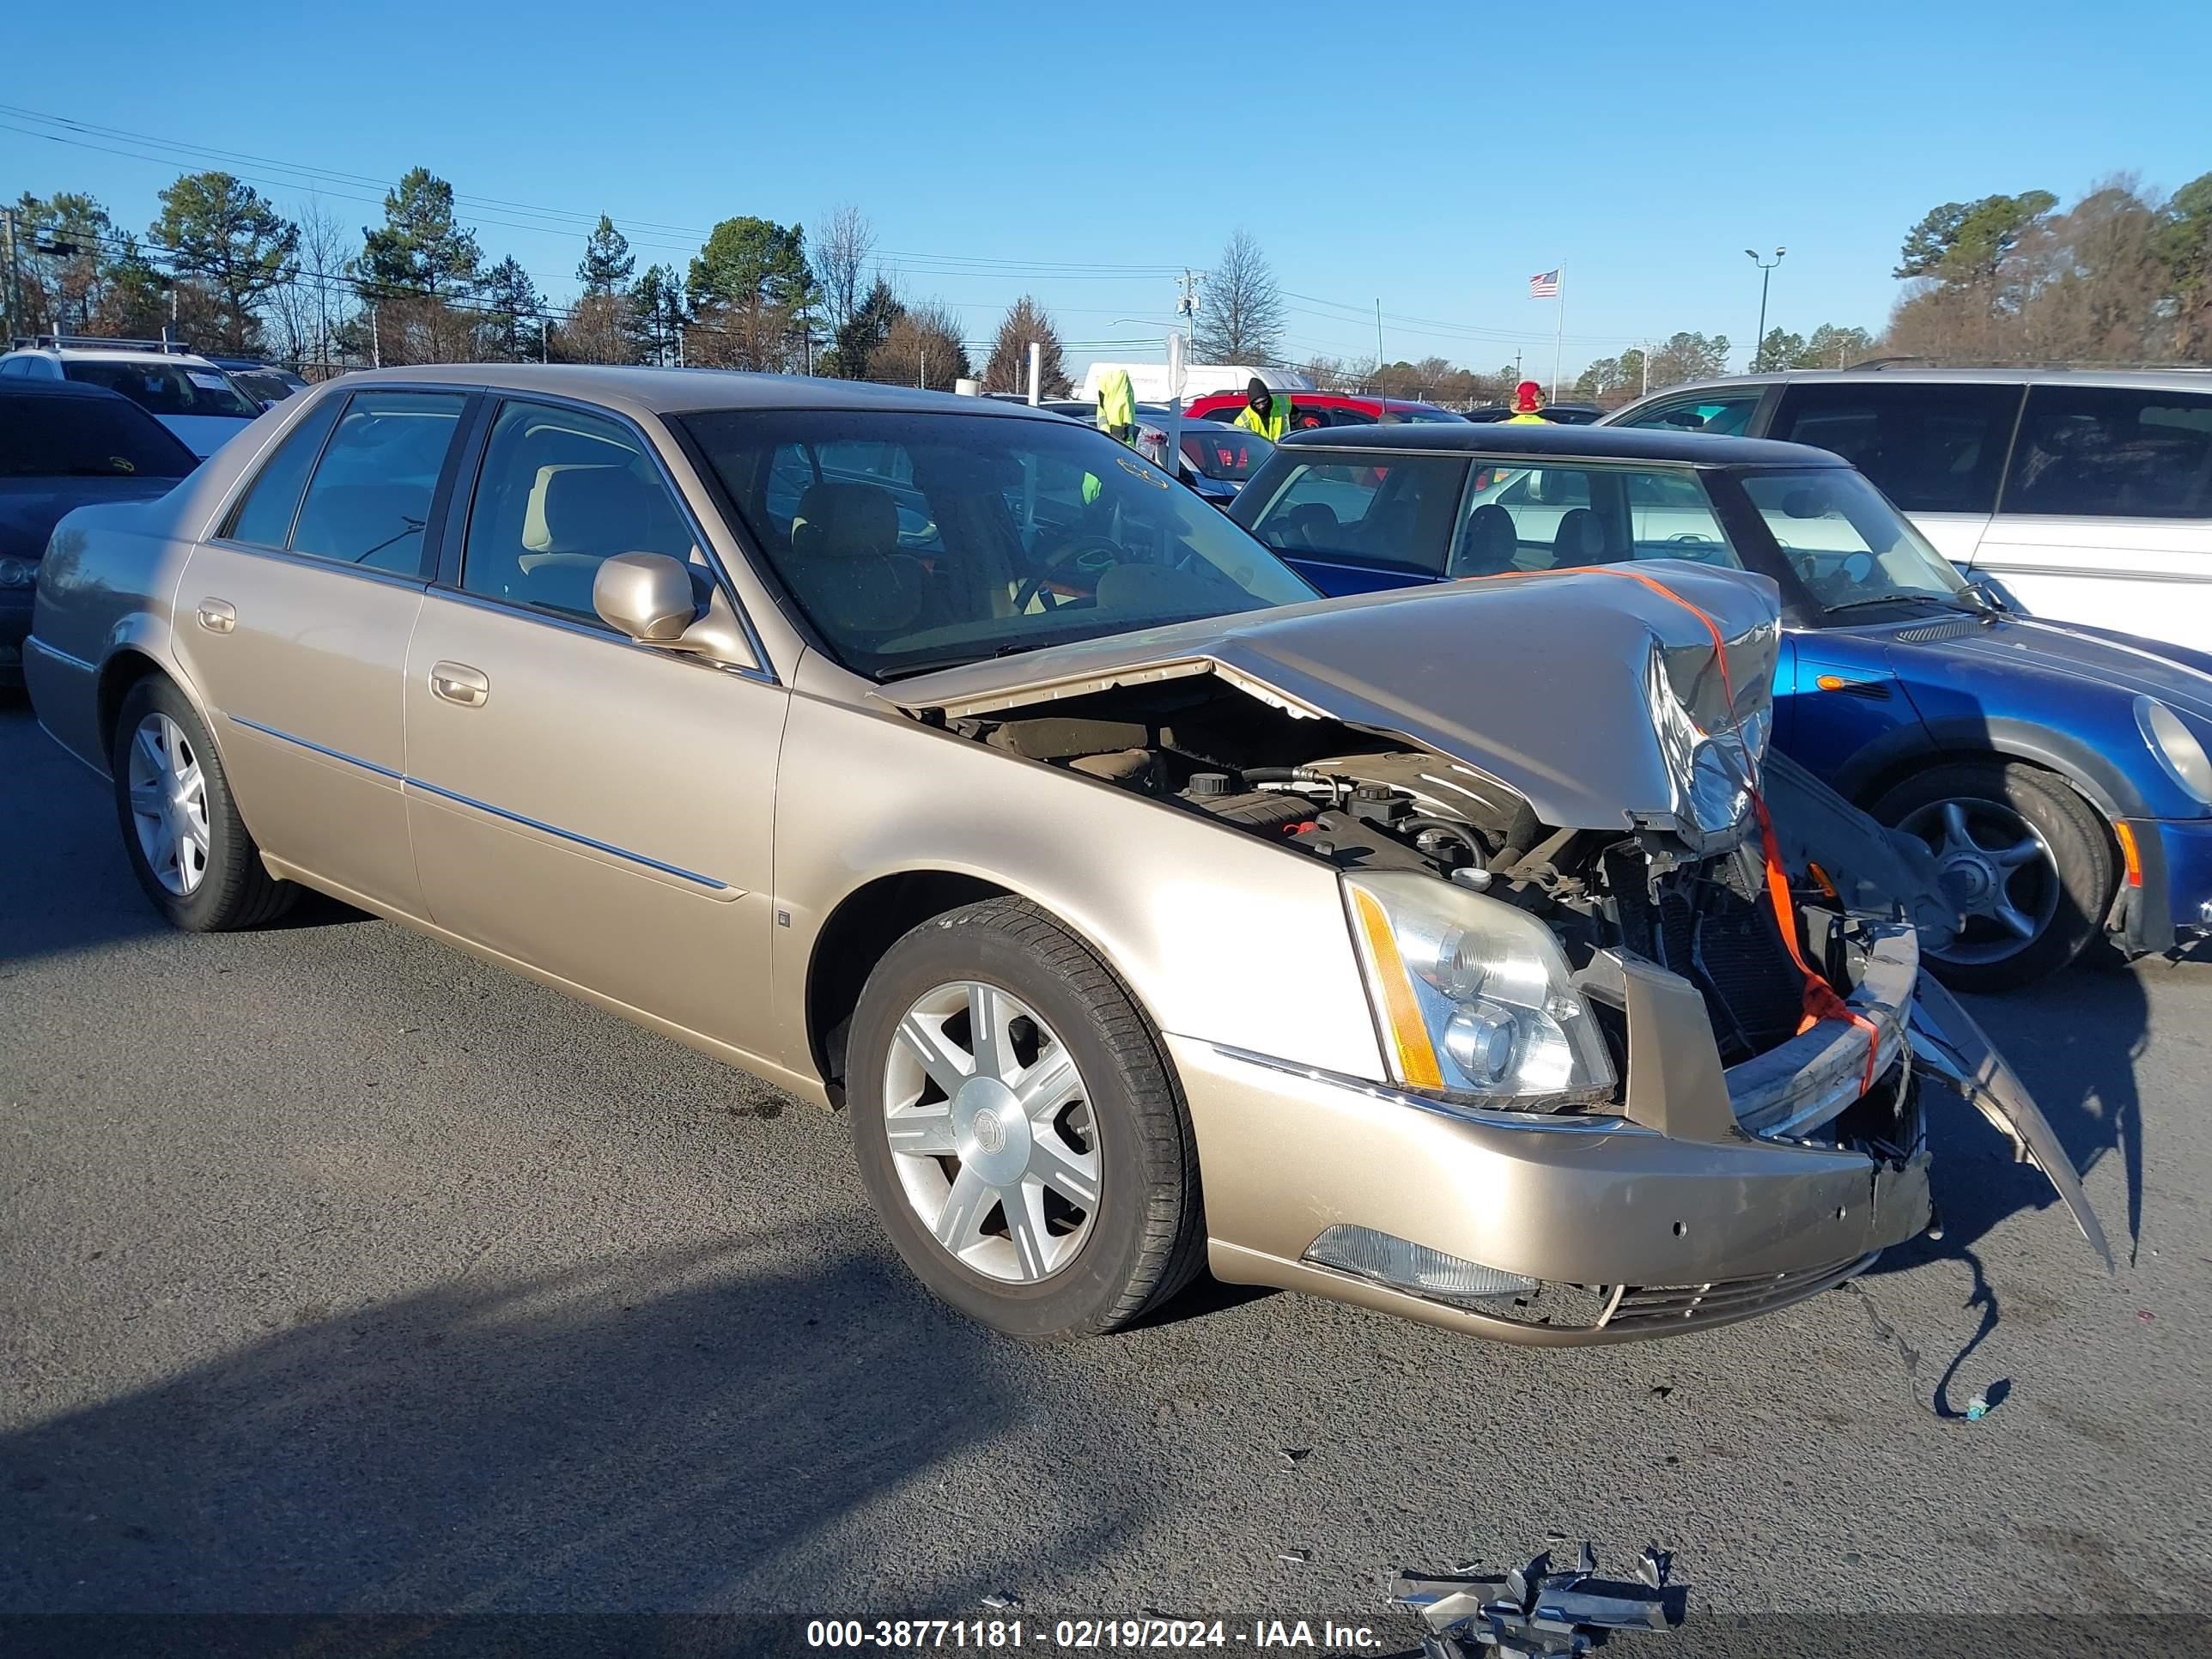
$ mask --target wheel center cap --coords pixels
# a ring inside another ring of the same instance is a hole
[[[988,1185],[1006,1186],[1018,1180],[1028,1167],[1031,1141],[1030,1125],[1018,1099],[1006,1085],[993,1078],[977,1077],[968,1079],[953,1097],[951,1111],[956,1145],[964,1166],[971,1167]]]
[[[1986,900],[1996,887],[1991,871],[1984,861],[1967,855],[1956,855],[1946,860],[1940,871],[1940,880],[1948,897],[1962,907],[1970,908]]]

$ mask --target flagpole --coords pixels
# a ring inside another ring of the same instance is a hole
[[[1564,323],[1564,264],[1558,269],[1557,310],[1555,322],[1555,350],[1554,370],[1552,379],[1551,400],[1556,404],[1559,398]]]

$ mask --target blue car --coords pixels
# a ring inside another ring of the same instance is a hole
[[[64,380],[35,380],[12,377],[0,380],[0,688],[22,683],[21,647],[30,630],[39,571],[52,532],[60,519],[80,506],[149,499],[164,494],[196,468],[198,460],[183,442],[136,403],[100,386]]]
[[[1947,982],[1973,992],[2015,988],[2057,970],[2102,934],[2131,954],[2172,951],[2212,928],[2212,655],[2097,629],[2031,618],[1959,574],[1863,477],[1832,454],[1798,445],[1622,428],[1449,424],[1325,429],[1290,434],[1239,495],[1231,515],[1329,595],[1577,567],[1674,558],[1752,570],[1778,585],[1787,631],[1777,670],[1774,744],[1877,817],[1927,842],[1965,925],[1927,952]]]

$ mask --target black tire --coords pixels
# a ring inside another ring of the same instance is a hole
[[[191,703],[174,684],[159,674],[149,674],[127,691],[111,737],[110,760],[119,824],[127,857],[149,898],[175,927],[194,933],[234,931],[267,924],[291,908],[301,890],[270,876],[238,812],[213,740]],[[201,768],[208,835],[205,871],[191,892],[172,893],[149,864],[140,838],[131,803],[130,750],[141,722],[155,713],[166,716],[178,726]]]
[[[1871,808],[1872,815],[1886,824],[1898,826],[1924,810],[1948,802],[1994,804],[2021,817],[2043,843],[2057,880],[2055,906],[2035,935],[2003,955],[1987,960],[1960,960],[1931,949],[1926,963],[1948,987],[1970,993],[1996,993],[2024,988],[2067,966],[2101,936],[2118,874],[2112,835],[2097,811],[2063,780],[2031,763],[1993,758],[1939,764],[1893,786]]]
[[[1128,1324],[1175,1296],[1199,1270],[1205,1238],[1194,1138],[1182,1097],[1152,1027],[1114,974],[1080,941],[1036,905],[1008,896],[981,902],[929,920],[902,937],[874,967],[860,998],[847,1050],[850,1124],[860,1173],[890,1242],[910,1269],[941,1299],[979,1322],[1024,1340],[1060,1340],[1105,1333]],[[981,981],[1014,994],[1059,1035],[1082,1076],[1099,1146],[1099,1195],[1088,1236],[1072,1260],[1046,1278],[1026,1285],[992,1278],[972,1268],[939,1244],[905,1197],[884,1128],[884,1076],[897,1025],[909,1008],[933,988],[962,980]]]

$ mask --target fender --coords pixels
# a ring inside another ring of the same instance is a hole
[[[2026,761],[2045,768],[2069,781],[2109,823],[2122,817],[2156,817],[2125,772],[2094,746],[2068,732],[2009,717],[1997,716],[1964,720],[1942,720],[1896,728],[1850,757],[1831,781],[1838,792],[1856,801],[1865,802],[1877,784],[1887,782],[1917,759],[1930,763],[1979,753]]]

